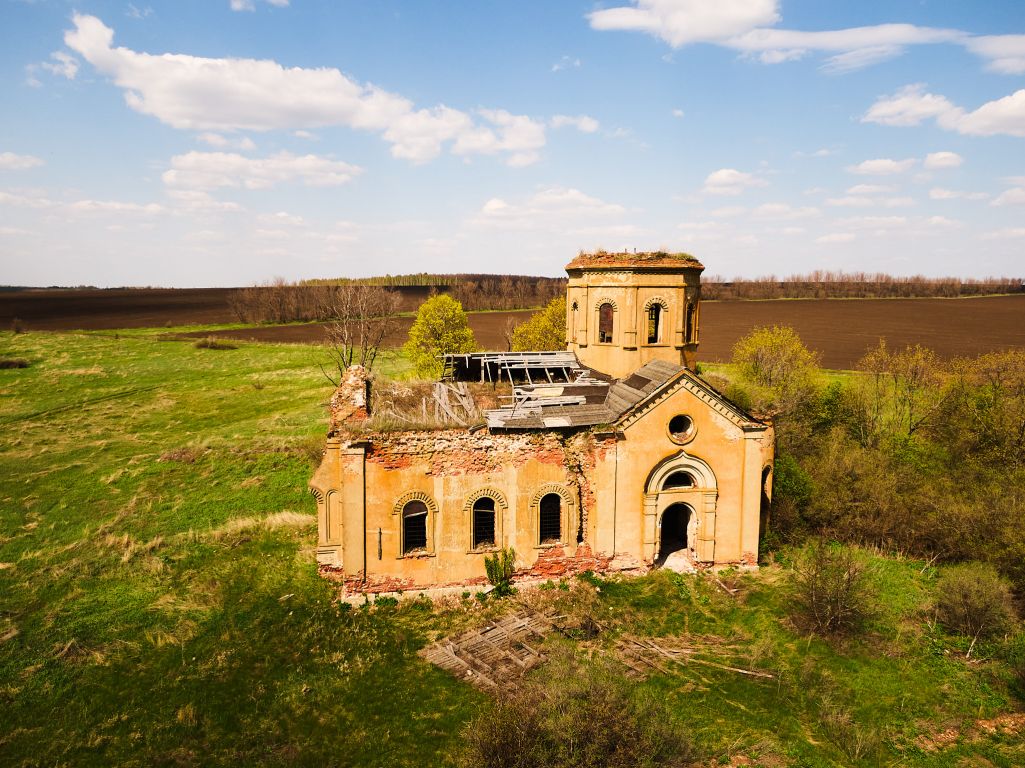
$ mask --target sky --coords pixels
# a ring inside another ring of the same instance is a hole
[[[1019,0],[850,0],[516,0],[134,0],[0,0],[0,285],[246,286],[272,280],[430,272],[476,272],[557,275],[580,250],[665,250],[690,252],[706,265],[706,277],[785,276],[818,270],[960,277],[1025,276],[1025,4]]]

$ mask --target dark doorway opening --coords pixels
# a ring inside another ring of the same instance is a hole
[[[668,556],[674,552],[688,549],[688,527],[692,510],[687,504],[677,503],[668,507],[662,514],[660,525],[660,545],[657,564],[662,564]]]

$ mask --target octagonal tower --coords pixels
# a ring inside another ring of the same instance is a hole
[[[694,370],[699,331],[700,275],[705,267],[693,257],[683,253],[650,252],[642,253],[631,252],[613,253],[599,251],[594,253],[581,253],[565,267],[569,277],[567,292],[567,346],[584,365],[617,378],[626,377],[649,361],[662,360]]]

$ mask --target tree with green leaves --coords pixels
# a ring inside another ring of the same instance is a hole
[[[439,378],[443,370],[442,355],[449,353],[466,353],[476,350],[476,343],[461,303],[444,293],[430,298],[420,306],[405,346],[405,351],[413,364],[416,375],[425,378]]]
[[[754,387],[753,400],[755,407],[772,415],[776,424],[777,440],[782,451],[789,450],[806,436],[810,428],[811,411],[817,397],[819,376],[818,355],[807,349],[794,329],[788,326],[758,327],[734,345],[732,360],[743,380]]]
[[[526,321],[515,328],[512,335],[512,351],[523,351],[566,350],[566,300],[563,295],[552,300],[549,304]]]

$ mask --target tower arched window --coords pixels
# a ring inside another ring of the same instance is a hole
[[[662,307],[659,303],[653,303],[649,308],[647,314],[647,344],[655,344],[661,342],[661,329]]]
[[[611,303],[607,302],[600,305],[598,312],[598,339],[599,343],[612,343],[613,339],[614,321],[614,309]]]

